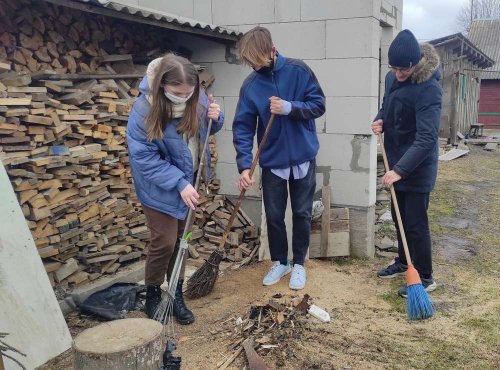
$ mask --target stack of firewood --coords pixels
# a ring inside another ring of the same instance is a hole
[[[145,218],[135,197],[130,178],[125,133],[129,110],[137,91],[122,79],[98,79],[80,80],[61,79],[65,75],[57,75],[57,80],[50,80],[51,74],[18,75],[13,72],[0,75],[0,87],[2,91],[0,101],[0,157],[5,165],[27,220],[40,255],[44,260],[49,277],[57,284],[68,278],[69,283],[79,284],[117,270],[123,262],[140,258],[149,234],[145,225]]]
[[[200,203],[195,214],[195,222],[190,240],[188,264],[197,267],[201,266],[204,262],[219,246],[235,204],[230,198],[222,195],[214,195],[219,186],[218,180],[212,180],[209,186],[210,195],[208,195],[202,185],[200,192],[201,196]],[[257,255],[259,244],[259,229],[240,206],[231,228],[224,249],[225,250],[224,257],[225,261],[234,266],[241,266],[250,263]]]
[[[51,282],[56,286],[78,285],[114,272],[121,266],[142,257],[150,235],[131,180],[125,134],[129,112],[138,94],[138,84],[149,61],[171,49],[180,51],[173,35],[168,31],[108,18],[38,1],[0,0],[0,158],[7,170]],[[215,248],[234,204],[217,194],[220,184],[214,176],[217,157],[215,137],[211,137],[212,178],[209,184],[210,192],[197,212],[197,219],[190,249],[193,264],[197,265]],[[227,260],[240,264],[248,263],[257,251],[258,229],[241,210],[227,246]],[[202,70],[200,76],[205,88],[213,82],[213,76]]]

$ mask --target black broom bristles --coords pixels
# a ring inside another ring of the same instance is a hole
[[[218,251],[214,251],[205,262],[189,279],[187,283],[186,296],[191,299],[200,298],[209,294],[213,289],[218,277],[220,264],[223,258],[223,254]]]

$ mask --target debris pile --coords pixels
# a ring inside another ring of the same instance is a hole
[[[305,318],[310,316],[308,312],[313,305],[310,296],[306,294],[301,297],[297,295],[285,295],[278,293],[268,300],[254,303],[250,308],[248,313],[241,317],[234,316],[226,317],[216,322],[210,331],[211,335],[225,334],[230,341],[229,349],[233,354],[218,364],[218,369],[224,369],[232,363],[239,355],[243,351],[245,342],[254,343],[257,354],[265,359],[276,351],[281,350],[287,339],[296,337],[303,324]]]

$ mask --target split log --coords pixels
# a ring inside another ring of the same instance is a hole
[[[162,324],[156,321],[142,318],[128,318],[104,323],[84,331],[76,337],[73,344],[74,364],[74,370],[95,370],[108,369],[139,370],[158,370],[162,365],[162,359],[164,347],[163,330]]]

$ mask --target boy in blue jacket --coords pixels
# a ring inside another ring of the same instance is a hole
[[[438,146],[442,93],[439,81],[441,77],[439,56],[431,44],[420,44],[408,29],[400,32],[391,44],[388,53],[389,62],[391,71],[387,74],[385,82],[385,94],[382,107],[372,124],[372,129],[375,134],[384,133],[384,144],[387,154],[390,169],[381,180],[387,186],[394,186],[411,257],[414,265],[419,273],[424,288],[429,292],[435,290],[436,284],[432,276],[431,240],[427,212],[429,204],[429,194],[433,190],[437,176]],[[407,263],[403,249],[401,237],[393,206],[391,207],[392,215],[396,225],[399,248],[399,255],[392,264],[378,272],[379,278],[392,278],[406,274]],[[407,297],[407,289],[405,285],[399,291],[400,296]]]
[[[240,55],[243,61],[255,70],[246,79],[241,88],[233,126],[233,140],[237,155],[236,161],[240,175],[238,187],[247,189],[254,184],[254,179],[249,174],[252,162],[252,151],[254,138],[256,131],[259,144],[271,115],[276,115],[266,143],[260,155],[259,162],[262,169],[263,198],[266,215],[269,245],[271,258],[274,264],[263,280],[263,285],[274,285],[285,275],[291,272],[289,287],[296,290],[303,289],[306,283],[306,272],[304,268],[304,261],[309,245],[313,196],[316,185],[316,166],[315,159],[319,149],[319,144],[314,120],[325,113],[325,96],[312,70],[303,61],[283,57],[275,50],[269,30],[262,27],[255,27],[244,35],[240,43]],[[293,257],[293,268],[288,260],[288,246],[286,229],[284,220],[288,194],[290,195],[293,218],[293,233],[292,237]]]

